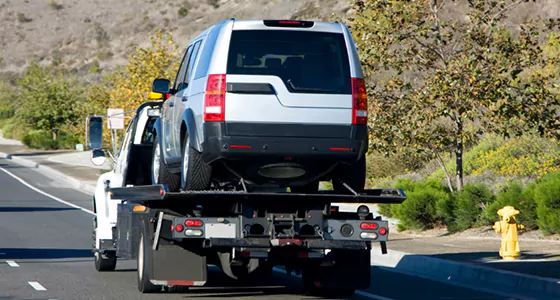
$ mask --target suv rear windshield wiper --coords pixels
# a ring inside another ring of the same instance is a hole
[[[339,92],[339,90],[331,89],[315,88],[303,87],[299,87],[295,86],[291,79],[288,79],[287,82],[294,91],[303,92],[318,92],[331,93],[335,93]]]

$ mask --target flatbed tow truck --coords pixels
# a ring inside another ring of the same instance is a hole
[[[240,189],[179,192],[169,192],[166,185],[153,185],[145,179],[150,170],[140,167],[149,163],[145,156],[148,151],[139,136],[149,136],[149,124],[157,115],[156,111],[161,108],[161,101],[143,103],[136,111],[129,126],[131,138],[125,138],[119,154],[126,157],[111,156],[115,163],[114,172],[123,178],[112,183],[106,177],[99,180],[94,203],[96,214],[94,221],[94,250],[97,271],[114,271],[117,259],[137,259],[138,290],[142,293],[165,291],[184,291],[193,286],[205,286],[209,264],[217,266],[228,276],[234,279],[252,279],[251,275],[271,273],[274,266],[283,266],[288,274],[301,274],[303,285],[308,294],[351,296],[355,291],[368,288],[370,284],[370,253],[373,243],[379,243],[383,254],[387,253],[388,222],[372,215],[366,204],[381,203],[401,204],[407,198],[401,189],[369,189],[357,194],[348,187],[350,194],[336,194],[332,191],[321,191],[311,194],[285,192],[274,190],[249,190],[241,180]],[[340,212],[335,203],[358,204],[356,212]],[[98,148],[92,150],[92,160],[102,161],[106,152]],[[102,137],[91,137],[98,140]]]

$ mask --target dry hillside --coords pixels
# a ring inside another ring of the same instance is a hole
[[[21,71],[28,61],[35,56],[44,61],[60,60],[70,68],[85,74],[94,65],[99,64],[101,69],[106,71],[125,62],[128,49],[135,44],[145,44],[149,35],[159,28],[172,32],[175,39],[183,49],[190,39],[212,24],[231,17],[239,19],[288,18],[305,18],[319,20],[327,20],[333,12],[343,17],[350,9],[348,0],[0,0],[0,13],[0,73]],[[514,25],[531,15],[539,15],[556,18],[560,17],[560,0],[538,0],[518,8],[510,20]],[[449,1],[450,5],[446,13],[451,18],[464,18],[464,7],[468,0]]]

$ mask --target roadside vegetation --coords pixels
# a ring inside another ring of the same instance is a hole
[[[429,0],[412,1],[350,0],[354,15],[345,21],[353,33],[364,68],[368,87],[370,122],[370,151],[368,155],[368,187],[399,187],[407,193],[408,199],[403,205],[381,205],[381,214],[400,220],[399,229],[417,230],[444,227],[450,232],[491,225],[498,217],[496,211],[505,205],[512,205],[521,210],[518,220],[528,228],[541,230],[546,234],[560,233],[560,41],[557,20],[528,19],[518,26],[504,25],[511,10],[522,5],[528,7],[539,4],[520,0],[497,1],[469,0],[468,15],[447,18],[443,13],[450,2]],[[181,53],[170,35],[156,31],[147,47],[130,45],[127,63],[113,70],[96,82],[85,82],[76,74],[63,68],[65,61],[55,60],[49,66],[31,61],[23,73],[0,82],[0,126],[5,137],[19,139],[30,148],[47,149],[73,148],[75,144],[84,142],[84,121],[87,114],[105,114],[108,107],[130,110],[144,102],[154,78],[173,78]],[[179,16],[187,17],[190,11],[182,7],[178,12]],[[109,132],[105,129],[105,140],[109,142]],[[92,73],[100,67],[92,64]],[[219,2],[207,1],[214,6]]]

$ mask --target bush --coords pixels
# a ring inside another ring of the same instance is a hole
[[[55,149],[55,142],[53,139],[51,134],[45,131],[39,130],[34,130],[29,132],[22,137],[21,142],[25,145],[30,148],[41,149]]]
[[[23,136],[21,140],[23,144],[30,148],[39,149],[73,149],[79,141],[75,136],[64,133],[59,133],[56,140],[53,139],[52,133],[47,132],[43,130],[35,130],[29,132]]]
[[[391,206],[391,213],[395,218],[400,219],[399,230],[407,229],[418,230],[422,230],[443,224],[442,212],[438,211],[440,207],[446,207],[441,203],[449,203],[450,199],[450,195],[444,190],[442,185],[436,181],[419,182],[415,182],[410,179],[398,179],[395,187],[403,189],[407,195],[407,200],[401,204]]]
[[[453,214],[454,220],[450,219],[448,222],[448,231],[453,232],[467,229],[473,226],[485,224],[489,222],[484,213],[487,206],[495,201],[495,197],[490,189],[485,185],[481,184],[473,185],[469,184],[465,185],[460,195],[457,196],[453,209]]]
[[[498,210],[505,206],[509,205],[514,207],[520,211],[520,215],[515,216],[519,223],[524,225],[528,229],[537,229],[537,224],[536,203],[534,197],[535,184],[533,183],[529,184],[526,188],[523,188],[522,184],[518,182],[512,182],[501,190],[497,196],[495,202],[487,206],[485,211],[486,217],[490,222],[500,221],[500,217],[497,213]]]
[[[537,206],[536,210],[538,227],[546,234],[553,234],[560,233],[560,171],[542,176],[538,181],[534,193],[535,201]]]
[[[188,14],[188,9],[184,7],[181,7],[178,11],[178,15],[182,18],[186,17]]]
[[[2,129],[3,136],[8,139],[12,139],[19,140],[24,136],[27,130],[24,126],[17,124],[15,119],[13,118],[12,118],[7,120]]]

